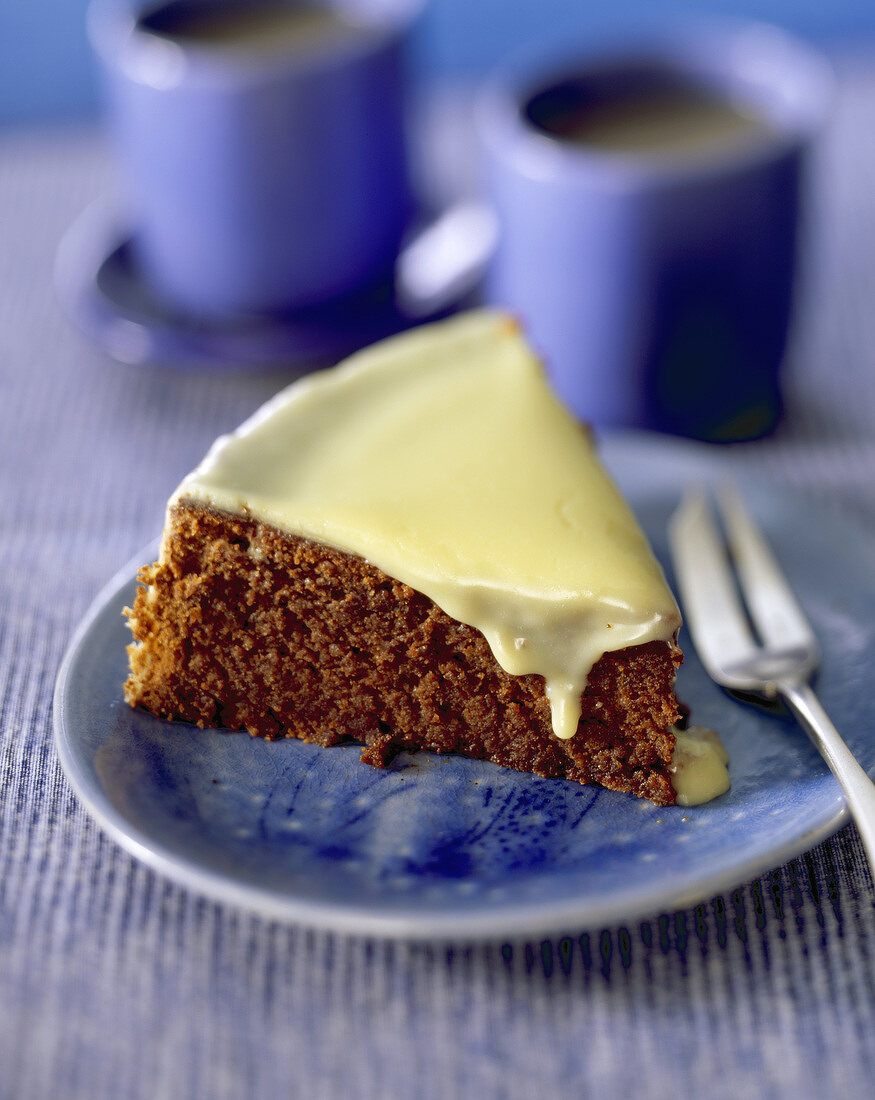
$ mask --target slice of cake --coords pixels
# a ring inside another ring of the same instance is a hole
[[[133,634],[126,699],[162,717],[250,732],[269,739],[293,736],[325,746],[351,740],[362,743],[362,760],[383,767],[402,749],[453,752],[548,777],[562,777],[632,793],[662,805],[675,802],[675,736],[678,609],[634,516],[596,459],[590,435],[560,405],[514,321],[493,312],[475,312],[393,338],[286,389],[231,435],[221,438],[170,499],[159,562],[143,569],[130,623]]]

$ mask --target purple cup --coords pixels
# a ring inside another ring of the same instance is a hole
[[[780,369],[788,333],[800,221],[804,157],[831,101],[832,73],[818,54],[773,28],[761,25],[691,25],[630,47],[529,58],[506,65],[485,85],[477,107],[478,128],[486,156],[487,189],[499,221],[499,243],[487,276],[486,297],[517,312],[542,355],[557,392],[580,418],[601,425],[654,429],[718,442],[758,437],[773,428],[781,412]],[[632,88],[642,96],[668,78],[701,89],[748,111],[765,124],[755,139],[718,144],[700,152],[616,152],[569,142],[544,127],[543,112],[578,96],[577,108]]]
[[[413,212],[406,151],[405,50],[423,0],[312,0],[310,7],[337,13],[344,24],[308,33],[279,31],[259,44],[211,40],[190,32],[192,21],[247,9],[247,0],[180,0],[165,4],[94,0],[89,11],[89,32],[102,75],[109,127],[118,157],[136,261],[144,279],[168,305],[190,314],[216,316],[289,310],[324,302],[355,289],[389,269]]]

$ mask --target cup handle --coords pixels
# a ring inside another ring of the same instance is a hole
[[[439,312],[474,290],[482,278],[497,244],[498,228],[496,215],[490,206],[477,200],[465,200],[450,205],[433,220],[415,232],[400,250],[395,267],[395,291],[397,307],[402,314],[413,320]]]

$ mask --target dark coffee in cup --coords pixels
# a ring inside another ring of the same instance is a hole
[[[522,107],[528,122],[547,135],[595,152],[639,155],[697,157],[767,137],[771,128],[767,119],[743,103],[734,102],[728,96],[670,70],[642,67],[624,67],[567,78],[536,93]]]
[[[141,30],[184,45],[226,49],[233,48],[264,51],[278,51],[296,47],[306,48],[334,38],[366,33],[368,26],[330,3],[305,3],[298,0],[241,0],[234,2],[212,0],[174,0],[141,15],[137,23]]]

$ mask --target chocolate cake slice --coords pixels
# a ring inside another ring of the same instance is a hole
[[[515,322],[501,314],[479,311],[392,338],[286,389],[232,435],[221,439],[170,499],[159,561],[143,570],[130,621],[133,637],[125,699],[162,717],[273,738],[296,737],[326,746],[352,740],[361,743],[364,762],[383,767],[401,750],[453,752],[544,776],[594,783],[670,805],[688,762],[679,761],[675,743],[678,609],[634,516],[597,460],[590,435],[560,406]]]

